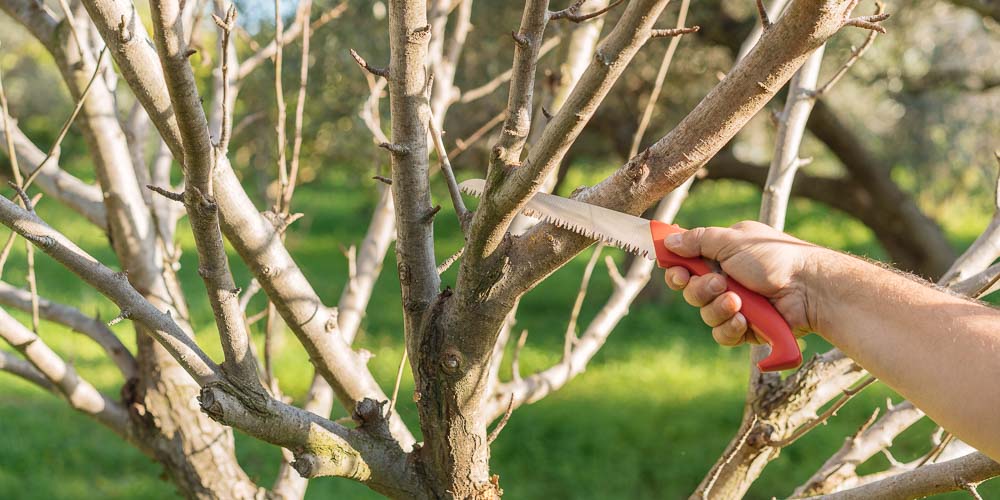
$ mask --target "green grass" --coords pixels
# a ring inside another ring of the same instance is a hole
[[[691,492],[731,438],[741,417],[748,365],[746,348],[728,349],[715,345],[695,310],[686,306],[674,293],[664,292],[640,299],[583,374],[543,401],[517,410],[493,448],[491,464],[509,498],[680,498]],[[0,498],[176,498],[173,487],[159,478],[161,468],[90,420],[69,410],[63,402],[13,377],[0,376]],[[348,269],[340,248],[361,240],[375,199],[372,187],[344,174],[330,176],[297,192],[295,209],[306,213],[287,238],[290,249],[326,303],[336,304]],[[829,422],[787,449],[767,469],[748,494],[751,499],[785,495],[807,478],[886,397],[899,398],[878,384],[864,392]],[[520,362],[525,373],[546,367],[558,359],[567,318],[590,249],[524,297],[516,328],[531,332]],[[391,250],[356,345],[376,354],[369,366],[383,386],[390,389],[400,356],[402,329],[394,257]],[[818,205],[796,200],[789,211],[788,232],[819,243],[875,258],[885,257],[866,227]],[[677,219],[683,225],[725,225],[756,217],[760,194],[742,185],[719,182],[697,187]],[[72,361],[83,376],[111,395],[122,383],[114,369],[85,338],[48,323],[41,334],[52,347]],[[37,259],[41,294],[111,318],[118,312],[95,292],[85,287],[43,254]],[[196,270],[195,255],[186,229],[180,231],[186,249],[181,272],[201,346],[218,359],[221,354]],[[313,374],[302,349],[290,333],[276,360],[276,372],[286,392],[301,399]],[[106,263],[114,263],[105,238],[50,202],[43,202],[39,210],[44,217]],[[238,434],[238,458],[250,475],[266,486],[274,478],[279,458],[277,448]],[[311,482],[309,497],[370,498],[375,494],[351,481],[325,478]],[[913,458],[926,450],[931,423],[926,421],[897,439],[897,458]],[[462,245],[452,213],[437,216],[438,253],[441,260]],[[585,326],[611,291],[606,272],[596,271],[580,322]],[[985,214],[977,214],[947,228],[958,246],[967,244],[985,222]],[[10,283],[24,284],[23,247],[19,242],[3,277]],[[398,409],[416,430],[411,377],[407,371]],[[805,339],[808,353],[828,348],[817,336]],[[129,346],[135,343],[128,323],[114,327]],[[239,284],[248,282],[247,270],[233,258]],[[1000,494],[996,484],[986,486],[983,495]],[[625,258],[619,251],[607,250],[620,265]],[[454,269],[444,276],[445,285],[454,283]],[[591,179],[575,178],[566,185],[576,186]],[[437,189],[437,197],[445,204],[445,191]],[[885,465],[877,459],[868,469]]]

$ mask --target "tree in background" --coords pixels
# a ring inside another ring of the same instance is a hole
[[[48,50],[77,106],[46,152],[20,130],[3,97],[3,147],[11,160],[15,196],[0,199],[0,221],[12,229],[0,259],[4,263],[19,235],[26,243],[28,286],[0,285],[0,303],[32,314],[29,326],[0,309],[0,334],[20,355],[2,351],[0,368],[57,394],[161,464],[181,492],[188,497],[302,497],[309,477],[336,476],[358,481],[390,497],[497,498],[503,491],[489,467],[490,446],[516,407],[543,399],[582,372],[651,277],[653,263],[636,259],[624,273],[607,260],[615,291],[579,336],[575,323],[599,250],[589,262],[559,363],[523,377],[516,360],[526,335],[510,342],[519,298],[594,241],[518,215],[531,195],[556,185],[567,155],[629,64],[650,42],[670,38],[645,107],[632,103],[628,162],[599,184],[574,191],[574,199],[636,214],[652,209],[656,219],[672,220],[696,176],[706,166],[765,186],[760,219],[780,229],[792,192],[820,199],[866,220],[892,254],[909,255],[908,267],[939,275],[953,258],[936,224],[925,216],[833,112],[826,94],[873,44],[887,13],[856,14],[857,0],[781,0],[757,5],[760,20],[746,41],[713,34],[735,54],[733,66],[679,123],[648,147],[641,148],[681,36],[699,31],[686,25],[689,2],[682,0],[673,27],[656,27],[667,0],[576,1],[560,10],[545,0],[525,0],[519,28],[511,33],[513,65],[481,87],[461,89],[456,83],[475,6],[473,0],[393,0],[385,8],[390,57],[384,66],[352,50],[369,91],[361,117],[391,165],[363,243],[348,252],[352,267],[337,307],[324,305],[282,241],[298,215],[291,210],[300,178],[312,30],[350,11],[345,2],[313,16],[311,0],[301,1],[287,30],[277,1],[274,38],[263,43],[244,35],[249,54],[239,56],[236,8],[228,4],[151,0],[147,21],[130,1],[59,2],[58,10],[32,0],[0,0],[0,7]],[[782,449],[819,425],[875,380],[835,349],[815,357],[788,378],[752,371],[743,424],[695,493],[699,497],[739,498]],[[855,466],[887,448],[893,437],[923,416],[905,401],[872,418],[794,495],[841,492],[848,497],[865,497],[871,489],[901,497],[965,488],[1000,473],[1000,466],[942,432],[927,456],[871,476],[858,476]],[[421,443],[394,410],[402,396],[382,390],[367,368],[365,354],[351,348],[386,253],[393,240]],[[241,185],[231,160],[229,140],[254,123],[251,115],[233,127],[239,93],[269,59],[274,62],[276,184],[263,190],[270,207],[261,213]],[[111,324],[132,321],[139,349],[131,353],[103,322],[39,296],[33,270],[36,247],[59,262],[121,309]],[[39,337],[41,320],[69,325],[99,343],[125,379],[119,398],[100,393]],[[225,358],[218,364],[197,345],[178,277],[177,221],[186,215]],[[118,261],[118,272],[93,258],[34,213],[36,187],[104,231]],[[990,292],[1000,275],[995,223],[941,276],[941,284],[974,297]],[[285,323],[306,350],[316,374],[302,406],[289,405],[271,368],[272,349]],[[783,109],[775,114],[774,152],[767,168],[746,163],[722,149],[788,83]],[[281,471],[272,485],[255,485],[235,460],[232,428],[284,449]],[[441,131],[451,106],[475,101],[506,85],[507,106],[446,149]],[[475,211],[465,208],[450,160],[490,134],[485,191]],[[466,246],[446,262],[435,261],[433,223],[441,208],[431,200],[431,176],[444,181]],[[798,153],[807,128],[832,149],[850,173],[849,178],[794,178],[805,161]],[[74,124],[84,139],[98,185],[88,184],[60,167],[59,145]],[[818,78],[827,40],[854,27],[868,33],[827,80]],[[283,68],[286,44],[300,39],[300,70],[294,110],[285,106]],[[223,242],[228,240],[255,277],[243,290],[233,280]],[[211,77],[200,83],[190,58],[216,56]],[[559,70],[539,79],[539,59],[550,50],[558,53]],[[266,321],[264,352],[257,352],[248,333],[256,320]],[[247,315],[250,298],[263,290],[269,304],[261,314]],[[352,415],[353,424],[328,419],[335,399]],[[506,351],[512,351],[513,377],[501,381],[499,366]],[[380,102],[387,92],[390,130],[383,131]],[[441,274],[458,263],[455,285],[442,286]],[[723,15],[704,21],[721,25],[735,21]]]

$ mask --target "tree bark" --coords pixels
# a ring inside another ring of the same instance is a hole
[[[140,447],[163,465],[167,474],[183,495],[195,498],[251,498],[258,496],[259,490],[236,462],[231,429],[215,423],[192,403],[200,390],[197,384],[177,363],[142,327],[136,324],[139,373],[137,379],[127,381],[122,396],[129,410],[131,432],[144,444]],[[114,97],[104,82],[99,80],[94,85],[84,105],[78,121],[89,148],[104,195],[109,235],[120,264],[132,286],[160,310],[177,311],[165,280],[162,254],[156,242],[155,224],[136,178],[125,136],[117,119],[107,111],[115,108]],[[83,87],[95,70],[95,61],[88,47],[82,47],[83,60],[65,21],[59,25],[53,45],[48,47],[53,53],[73,98],[79,99]],[[91,22],[84,15],[78,21]]]

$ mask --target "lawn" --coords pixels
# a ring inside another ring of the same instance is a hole
[[[643,298],[624,319],[584,374],[541,402],[518,409],[493,447],[491,464],[509,498],[680,498],[691,492],[731,438],[741,416],[748,364],[746,348],[727,349],[716,346],[695,309],[685,306],[679,296],[668,291]],[[10,376],[0,374],[0,498],[176,498],[177,494],[154,463],[87,418],[71,411],[62,401]],[[361,240],[374,199],[374,189],[364,175],[333,174],[297,191],[295,209],[306,214],[288,235],[288,246],[326,303],[336,304],[348,267],[340,249]],[[860,395],[829,422],[784,451],[750,490],[749,498],[783,497],[809,476],[878,405],[899,397],[877,384]],[[517,328],[531,332],[520,362],[525,373],[546,367],[559,359],[564,328],[590,249],[522,299]],[[376,354],[369,365],[384,388],[390,389],[401,354],[401,320],[393,255],[391,250],[361,333],[355,345]],[[788,232],[815,242],[874,258],[885,257],[866,227],[818,205],[796,199],[789,211]],[[722,225],[756,217],[760,194],[748,187],[723,181],[698,186],[677,219],[683,226]],[[121,382],[115,370],[84,337],[45,323],[41,336],[98,387],[114,395]],[[118,313],[111,304],[61,269],[58,264],[42,254],[38,259],[39,291],[44,295],[110,319]],[[217,359],[222,359],[209,309],[196,274],[195,252],[186,229],[182,229],[182,274],[200,344]],[[38,212],[107,264],[115,262],[104,237],[52,203],[43,201]],[[309,384],[311,369],[301,348],[290,333],[276,360],[276,372],[286,392],[300,399]],[[280,450],[238,434],[238,458],[250,475],[267,486],[276,473]],[[349,481],[325,478],[311,482],[309,498],[369,498],[375,494]],[[896,457],[902,460],[920,456],[929,446],[926,436],[934,425],[926,420],[897,439]],[[462,244],[452,214],[444,212],[437,217],[438,253],[442,260]],[[584,325],[610,294],[609,276],[596,271],[580,322]],[[956,245],[967,245],[987,220],[985,211],[947,228]],[[23,245],[19,242],[3,276],[6,282],[24,284]],[[413,381],[406,372],[398,410],[417,430],[411,395]],[[817,336],[807,337],[807,354],[828,348]],[[135,344],[128,322],[114,327],[129,346]],[[246,284],[249,273],[233,258],[238,284]],[[983,496],[1000,495],[999,483],[982,488]],[[444,276],[444,284],[454,283],[454,269]],[[572,187],[589,181],[582,177],[566,184]],[[445,192],[436,186],[440,203],[446,204]],[[621,264],[622,253],[606,249]]]

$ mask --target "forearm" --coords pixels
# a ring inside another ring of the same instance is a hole
[[[823,250],[804,279],[810,292],[810,319],[817,332],[854,359],[871,373],[914,403],[940,424],[994,459],[1000,459],[1000,312],[986,306],[953,296],[858,259]]]

